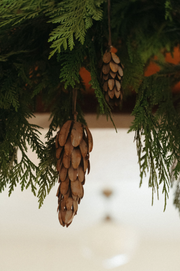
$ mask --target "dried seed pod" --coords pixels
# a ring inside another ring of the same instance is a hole
[[[68,227],[72,222],[74,215],[73,211],[69,210],[65,210],[61,212],[61,219],[62,223]]]
[[[121,63],[120,62],[120,59],[119,58],[115,53],[111,52],[112,60],[117,64]]]
[[[88,175],[90,171],[90,161],[88,159]]]
[[[59,159],[62,151],[63,147],[59,146],[56,150],[56,158]]]
[[[73,150],[73,146],[71,142],[71,138],[69,137],[66,142],[65,147],[64,145],[64,150],[66,154],[66,155],[70,156]]]
[[[118,64],[117,64],[112,61],[111,61],[109,65],[110,65],[110,68],[112,72],[116,73],[117,72],[119,68]]]
[[[59,209],[58,209],[59,213],[58,211],[58,216],[59,221],[62,226],[65,226],[65,224],[63,220],[62,219],[62,211],[59,211]]]
[[[85,173],[88,168],[88,157],[83,157],[83,161],[84,171]]]
[[[58,159],[56,167],[57,171],[59,172],[62,166],[62,160],[60,159]]]
[[[108,90],[108,82],[106,80],[103,85],[103,89],[106,93]]]
[[[121,96],[120,95],[121,92],[117,90],[116,86],[114,89],[114,93],[117,99]]]
[[[74,200],[73,201],[73,207],[75,215],[77,214],[78,206],[78,202]]]
[[[66,210],[66,199],[63,198],[60,202],[59,206],[60,210]]]
[[[111,53],[110,52],[106,52],[103,56],[103,62],[105,63],[109,63],[111,60]]]
[[[122,78],[123,76],[123,70],[121,66],[119,66],[118,71],[119,74]]]
[[[78,122],[74,122],[71,132],[71,142],[74,147],[77,147],[80,143],[82,139],[83,135],[83,129],[82,124]]]
[[[115,80],[116,84],[116,87],[119,92],[121,88],[121,85],[119,81],[117,80]]]
[[[87,132],[88,146],[89,152],[91,152],[93,148],[93,140],[92,135],[88,127],[86,126],[85,125],[86,134]]]
[[[60,186],[58,186],[58,189],[56,195],[59,199],[60,193]]]
[[[110,71],[110,67],[108,63],[107,65],[103,65],[102,70],[103,74],[107,75],[107,73],[108,75]]]
[[[59,134],[59,138],[58,141],[59,139],[59,144],[60,146],[64,146],[66,142],[69,132],[72,122],[72,120],[68,120],[62,127]]]
[[[67,210],[72,210],[73,204],[73,199],[70,197],[66,200],[65,205]]]
[[[65,178],[67,179],[65,181],[60,183],[60,191],[62,195],[68,194],[67,193],[69,189],[69,178]]]
[[[120,82],[122,78],[121,77],[118,73],[117,75],[117,79],[118,78]]]
[[[78,180],[82,183],[83,182],[85,178],[85,174],[83,169],[82,166],[80,166],[77,168]]]
[[[62,196],[63,200],[65,200],[65,201],[69,198],[71,193],[70,188],[67,193],[63,195]]]
[[[112,90],[114,86],[114,79],[110,79],[109,78],[108,83],[109,90]]]
[[[81,153],[79,149],[80,148],[76,149],[73,149],[73,151],[71,157],[72,161],[72,165],[74,169],[77,169],[81,161],[81,157],[82,159],[81,154]]]
[[[81,183],[81,181],[80,183],[77,179],[76,181],[71,183],[71,189],[72,193],[74,196],[78,196],[80,198],[84,197],[83,196],[83,187]]]
[[[108,80],[109,76],[109,74],[105,75],[107,74],[103,74],[103,78],[104,80]]]
[[[77,175],[78,175],[77,169],[74,169],[72,165],[71,166],[68,170],[68,176],[71,181],[75,181],[77,179]]]
[[[78,204],[79,202],[79,197],[74,195],[73,193],[72,196],[73,200],[77,202]]]
[[[59,174],[59,175],[61,182],[64,182],[66,180],[67,174],[67,170],[68,172],[67,168],[66,168],[63,166],[62,166],[60,171]]]
[[[93,145],[93,141],[91,133],[88,128],[88,127],[76,121],[67,121],[70,123],[67,125],[62,125],[63,132],[58,132],[55,143],[57,147],[56,150],[56,156],[60,157],[57,161],[57,169],[59,173],[59,186],[57,191],[58,203],[58,216],[60,224],[67,227],[71,224],[73,218],[77,213],[79,203],[84,194],[83,186],[85,182],[85,171],[90,169],[89,156],[89,152],[92,151]]]
[[[65,151],[63,157],[62,163],[63,162],[64,167],[68,169],[70,166],[70,156],[68,155],[66,155]]]
[[[111,52],[106,52],[103,57],[102,74],[101,78],[102,82],[103,90],[105,97],[106,101],[111,105],[119,105],[122,100],[122,91],[121,86],[123,74],[123,66],[121,63],[119,58],[115,53]],[[111,59],[110,57],[111,54]]]
[[[109,88],[108,93],[109,96],[112,100],[114,96],[114,87],[111,91]]]
[[[80,145],[79,145],[82,156],[85,157],[86,156],[88,152],[88,148],[87,144],[84,139],[82,139]]]
[[[115,78],[117,74],[111,71],[110,72],[110,76],[114,79]]]

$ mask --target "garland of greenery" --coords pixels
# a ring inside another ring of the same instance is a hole
[[[55,149],[53,134],[72,114],[72,97],[74,88],[78,89],[77,102],[78,120],[85,123],[82,110],[80,106],[84,96],[85,88],[79,74],[80,67],[84,67],[91,72],[91,84],[99,105],[97,112],[111,118],[111,109],[104,98],[99,78],[100,70],[100,63],[104,52],[108,45],[108,14],[107,1],[103,0],[56,0],[52,1],[42,0],[2,0],[0,6],[0,166],[0,193],[8,186],[10,196],[16,185],[20,184],[22,190],[29,187],[39,199],[39,207],[43,204],[45,198],[57,180]],[[135,131],[135,138],[140,169],[141,184],[144,176],[149,173],[149,185],[155,192],[161,185],[165,198],[165,208],[170,188],[174,183],[176,187],[174,203],[180,212],[180,116],[179,95],[172,95],[172,88],[180,79],[180,65],[166,64],[165,57],[167,52],[173,53],[174,47],[180,45],[180,2],[176,0],[129,0],[123,1],[111,0],[111,26],[112,44],[118,49],[117,53],[125,67],[123,81],[124,99],[128,98],[135,91],[137,96],[136,103],[132,114],[135,117],[129,131]],[[45,145],[40,141],[38,127],[29,123],[28,119],[32,117],[35,111],[37,96],[41,94],[44,105],[51,110],[51,122],[47,136]],[[147,77],[143,73],[156,54],[158,58],[157,64],[161,67],[160,73]],[[38,167],[27,157],[28,146],[35,152],[40,160]],[[21,159],[17,162],[17,148],[21,153]]]

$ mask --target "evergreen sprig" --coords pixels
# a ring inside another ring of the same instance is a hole
[[[4,110],[1,110],[1,118],[0,125],[1,129],[0,148],[0,167],[1,171],[0,178],[0,191],[4,190],[5,186],[9,185],[9,195],[10,195],[19,182],[22,190],[30,186],[33,193],[35,196],[36,186],[36,181],[35,183],[37,166],[30,160],[27,154],[28,150],[29,150],[28,146],[39,155],[37,156],[41,158],[43,144],[39,137],[40,132],[39,131],[40,127],[29,123],[23,115],[19,114],[15,111],[12,114],[12,110],[6,110],[6,118],[4,122],[2,119],[2,114],[4,114]],[[17,158],[17,150],[19,150],[19,154]],[[26,113],[26,117],[31,117],[27,115]],[[18,162],[18,158],[20,159]]]
[[[69,84],[73,89],[81,81],[79,72],[85,57],[86,57],[86,52],[84,47],[79,43],[77,43],[75,48],[72,51],[68,50],[60,54],[60,52],[57,57],[58,60],[61,64],[61,69],[60,78],[61,82],[65,82],[64,83],[65,90]]]
[[[56,163],[54,137],[48,141],[47,140],[46,145],[43,150],[43,155],[39,164],[38,171],[37,169],[36,181],[39,187],[37,197],[38,195],[39,207],[41,207],[43,203],[45,198],[49,193],[51,189],[55,184],[57,182],[58,176],[56,168]]]
[[[92,26],[92,19],[97,20],[102,20],[102,11],[99,6],[99,1],[97,2],[94,0],[78,0],[74,2],[73,0],[69,0],[67,1],[63,1],[58,4],[56,13],[53,11],[47,14],[50,18],[49,22],[53,23],[57,23],[59,24],[50,34],[49,42],[52,42],[51,48],[54,50],[51,52],[49,57],[51,57],[57,52],[61,53],[61,47],[62,45],[65,51],[69,47],[71,51],[75,46],[74,40],[78,40],[82,44],[84,44],[86,32],[86,30]]]
[[[33,193],[38,195],[39,207],[57,180],[54,138],[57,130],[66,121],[73,118],[73,107],[72,103],[73,89],[76,88],[78,93],[77,108],[79,121],[85,123],[81,106],[85,92],[85,88],[79,73],[80,67],[85,67],[91,74],[91,85],[98,103],[97,114],[104,114],[113,121],[111,115],[111,109],[104,98],[100,78],[101,62],[103,54],[108,46],[108,16],[107,1],[101,0],[54,1],[40,0],[33,1],[23,0],[2,0],[0,7],[0,165],[0,193],[8,185],[9,195],[19,183],[22,189],[30,187]],[[128,99],[129,95],[136,93],[137,97],[135,106],[132,113],[135,118],[129,131],[135,131],[135,137],[140,168],[140,183],[142,183],[144,176],[149,174],[149,184],[155,192],[162,188],[165,198],[165,207],[171,185],[176,184],[174,204],[180,211],[180,152],[180,103],[179,96],[172,93],[172,88],[180,79],[180,65],[164,64],[167,51],[173,54],[174,46],[179,46],[180,36],[180,3],[176,0],[147,0],[125,1],[111,0],[111,24],[112,44],[118,49],[117,53],[124,67],[124,76],[122,84],[124,99]],[[40,97],[44,106],[51,114],[51,121],[44,146],[39,137],[39,127],[30,124],[29,120],[36,110],[36,102]],[[160,68],[160,73],[145,78],[146,70],[150,62],[155,60]],[[34,164],[28,157],[29,148],[36,153],[39,160],[39,165]]]
[[[166,207],[170,186],[173,178],[177,179],[180,173],[179,160],[180,162],[180,127],[179,122],[180,120],[175,108],[170,87],[171,78],[166,78],[162,77],[162,71],[158,74],[144,79],[139,89],[136,104],[132,114],[136,117],[135,118],[129,131],[135,131],[135,137],[137,148],[138,157],[140,169],[140,186],[142,183],[143,178],[148,172],[149,178],[149,186],[153,188],[153,192],[158,191],[161,184],[162,188],[162,193],[164,193],[165,199],[165,207]],[[171,173],[171,169],[175,162],[178,164],[176,166]]]

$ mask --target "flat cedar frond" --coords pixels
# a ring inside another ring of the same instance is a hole
[[[36,181],[39,187],[38,192],[39,203],[39,207],[41,207],[47,194],[49,194],[50,191],[57,181],[58,176],[56,168],[55,146],[55,138],[51,138],[47,143],[46,141],[46,145],[44,148],[43,155],[39,164],[38,171],[37,169]]]
[[[22,157],[20,162],[18,163],[10,170],[9,175],[10,181],[11,179],[9,186],[9,197],[13,191],[15,186],[17,186],[18,183],[20,183],[21,188],[22,192],[25,188],[27,189],[30,185],[31,190],[34,195],[36,195],[36,181],[35,183],[36,176],[35,178],[36,174],[37,166],[28,158],[26,154],[22,151]]]
[[[54,7],[54,1],[41,0],[31,1],[25,0],[21,0],[13,1],[3,0],[1,4],[0,15],[0,27],[5,27],[8,25],[16,27],[16,26],[22,24],[20,23],[24,23],[25,20],[30,20],[34,18],[40,16],[38,15],[42,16],[45,11],[47,12],[49,8],[51,11]]]
[[[3,190],[9,183],[9,196],[17,185],[19,182],[22,190],[30,186],[33,193],[35,196],[36,184],[35,179],[37,167],[28,157],[27,154],[28,149],[27,144],[29,145],[31,149],[37,153],[40,158],[42,155],[42,143],[39,137],[39,131],[37,130],[38,126],[29,124],[27,120],[16,112],[13,116],[7,112],[6,117],[6,121],[3,123],[1,123],[1,134],[2,136],[0,140],[0,178],[0,190]],[[16,153],[18,149],[20,152],[20,160],[19,162]],[[11,130],[6,129],[11,124]],[[6,184],[3,179],[5,176]]]
[[[2,87],[0,93],[0,108],[9,109],[11,106],[12,105],[15,109],[17,112],[19,105],[19,99],[17,89],[18,88],[17,81],[14,81],[13,83],[12,77],[7,77],[4,81],[2,85]]]
[[[106,114],[109,110],[110,113],[110,109],[105,100],[99,80],[97,79],[98,77],[98,72],[100,75],[100,70],[98,70],[97,53],[95,49],[94,42],[90,41],[89,40],[88,47],[88,59],[90,63],[89,69],[91,74],[91,79],[90,83],[95,92],[95,94],[99,102],[100,109],[102,114]]]
[[[88,23],[87,18],[92,18],[99,21],[102,17],[102,12],[99,7],[95,9],[96,5],[94,0],[78,0],[76,1],[70,0],[66,1],[63,1],[57,5],[58,10],[57,14],[53,12],[48,14],[51,19],[48,21],[52,23],[57,23],[59,24],[50,34],[49,42],[52,42],[51,48],[55,49],[50,53],[50,57],[52,57],[56,51],[61,52],[61,47],[62,45],[66,51],[68,45],[71,51],[74,46],[74,39],[78,40],[82,44],[84,44],[86,32],[87,29],[92,26],[92,23]]]
[[[180,179],[177,179],[179,180],[175,183],[176,187],[174,195],[174,201],[173,202],[175,207],[178,209],[178,210],[180,214]]]
[[[135,118],[129,131],[136,131],[135,140],[136,140],[138,157],[140,169],[141,185],[144,175],[149,174],[149,186],[153,188],[153,192],[159,189],[160,185],[162,186],[162,191],[165,196],[165,207],[166,207],[169,190],[173,176],[177,179],[180,172],[180,168],[176,168],[171,173],[171,168],[175,160],[176,161],[180,162],[180,121],[173,104],[172,94],[169,88],[169,78],[159,78],[157,75],[145,79],[139,90],[138,97],[133,113]],[[154,105],[158,105],[154,114],[153,109]]]
[[[73,89],[75,87],[77,83],[80,83],[80,76],[79,72],[83,62],[86,55],[86,52],[83,46],[79,43],[78,42],[76,46],[71,52],[70,50],[66,50],[66,51],[59,54],[58,55],[58,61],[59,61],[61,65],[60,76],[61,82],[64,82],[64,84],[65,90],[69,84]]]
[[[128,53],[128,55],[125,51],[126,57],[125,61],[123,57],[124,62],[122,62],[125,67],[126,67],[124,70],[124,75],[122,83],[122,87],[125,89],[129,87],[137,92],[143,79],[144,75],[144,62],[142,61],[140,53],[134,48],[133,50],[131,47],[131,45],[129,45],[128,47],[127,45]]]

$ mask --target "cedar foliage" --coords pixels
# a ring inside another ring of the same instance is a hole
[[[29,187],[39,200],[39,206],[41,206],[46,196],[57,181],[55,149],[53,133],[69,119],[72,119],[72,91],[75,87],[78,91],[77,109],[78,113],[78,121],[85,123],[81,106],[85,89],[79,74],[80,67],[84,67],[91,72],[91,84],[98,102],[97,114],[104,114],[113,121],[111,115],[111,108],[104,98],[100,79],[101,59],[108,45],[108,16],[106,0],[68,0],[64,1],[56,0],[52,1],[42,0],[31,1],[23,0],[2,0],[0,4],[0,160],[0,192],[8,187],[10,195],[18,183],[22,190]],[[136,103],[132,113],[135,117],[129,131],[134,131],[140,170],[140,183],[142,183],[144,175],[149,175],[149,185],[155,193],[161,187],[165,197],[165,207],[171,185],[177,186],[173,202],[180,212],[180,182],[179,178],[180,168],[180,103],[178,95],[172,95],[172,88],[180,79],[180,65],[165,64],[165,56],[167,52],[173,53],[173,48],[180,45],[180,3],[176,0],[129,0],[123,1],[111,0],[111,21],[112,43],[118,50],[117,54],[125,67],[122,85],[125,100],[134,92],[136,92]],[[40,94],[45,107],[49,108],[51,115],[51,123],[46,138],[45,146],[39,139],[39,127],[32,125],[28,121],[36,110],[36,100]],[[160,73],[145,78],[144,73],[150,61],[153,61],[155,54],[158,59],[157,63],[161,68]],[[39,165],[35,165],[27,156],[27,151],[29,147],[35,152],[40,160]],[[17,161],[17,151],[21,152],[20,161]]]

